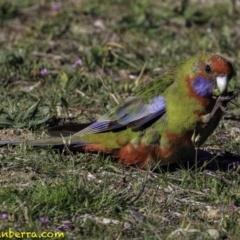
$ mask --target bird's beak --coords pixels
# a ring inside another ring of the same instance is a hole
[[[219,94],[217,95],[221,95],[227,91],[228,85],[228,79],[227,75],[220,75],[216,77],[216,82],[218,90],[217,92]]]

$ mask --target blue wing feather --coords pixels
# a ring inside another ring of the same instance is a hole
[[[106,131],[110,131],[125,127],[134,128],[138,128],[151,121],[156,118],[160,118],[166,111],[166,99],[161,96],[157,96],[149,101],[148,103],[144,102],[142,98],[136,97],[128,97],[125,101],[121,106],[116,108],[109,113],[109,115],[105,115],[101,117],[95,122],[84,129],[74,135],[81,135],[86,134],[97,133]]]

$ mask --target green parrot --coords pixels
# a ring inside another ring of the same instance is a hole
[[[145,86],[133,96],[128,97],[120,104],[94,122],[87,124],[80,124],[76,126],[66,126],[53,128],[50,132],[60,137],[53,138],[27,141],[27,145],[38,146],[51,146],[59,148],[67,146],[70,150],[86,152],[87,151],[98,153],[99,152],[108,154],[117,159],[122,163],[128,165],[135,165],[143,169],[147,168],[151,164],[158,164],[165,165],[177,161],[183,160],[197,147],[201,146],[212,133],[217,126],[223,114],[226,103],[222,104],[218,104],[222,96],[226,96],[229,80],[233,77],[234,71],[232,64],[226,59],[216,54],[204,53],[200,53],[166,72]],[[19,145],[22,141],[6,141],[2,140],[0,145]],[[66,138],[63,131],[61,137],[61,129],[70,134]]]

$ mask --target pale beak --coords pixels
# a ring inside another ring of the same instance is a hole
[[[222,94],[227,91],[228,85],[228,77],[225,75],[220,75],[216,77],[216,80],[217,86],[220,92],[220,94]]]

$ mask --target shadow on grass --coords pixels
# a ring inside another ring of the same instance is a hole
[[[219,155],[218,153],[211,153],[205,150],[198,149],[198,153],[197,164],[197,168],[201,171],[207,170],[216,171],[218,170],[224,172],[231,170],[236,170],[240,165],[240,156],[232,153],[227,152]],[[189,156],[187,160],[181,163],[174,163],[168,166],[163,166],[162,169],[164,171],[168,171],[173,172],[180,168],[183,169],[195,169],[195,153],[194,153]]]

